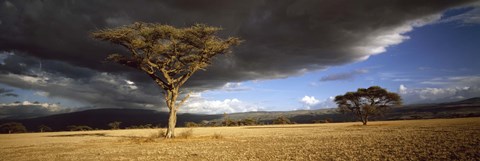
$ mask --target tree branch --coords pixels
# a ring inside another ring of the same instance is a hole
[[[177,109],[181,107],[190,96],[190,94],[193,92],[189,92],[181,101],[178,105],[177,103]]]

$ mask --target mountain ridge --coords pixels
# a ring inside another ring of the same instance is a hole
[[[164,127],[167,123],[168,116],[168,112],[160,112],[155,110],[141,109],[113,109],[94,109],[53,115],[34,118],[22,119],[6,119],[0,120],[0,123],[11,122],[19,122],[25,125],[31,131],[35,131],[39,125],[46,125],[57,131],[68,130],[66,126],[75,125],[84,125],[100,129],[109,129],[108,123],[116,121],[121,121],[121,128],[150,124],[152,126]],[[480,96],[460,101],[447,103],[414,105],[407,105],[399,107],[393,107],[385,116],[371,119],[372,120],[393,120],[416,119],[442,118],[463,117],[475,117],[480,116]],[[227,114],[227,117],[232,120],[242,120],[247,118],[254,119],[265,124],[270,124],[275,119],[281,116],[287,117],[294,122],[299,123],[310,123],[327,120],[335,122],[344,122],[355,121],[351,115],[338,113],[335,108],[329,108],[327,109],[306,110],[286,111],[261,111]],[[184,126],[186,122],[215,122],[218,124],[224,120],[224,114],[218,114],[208,115],[204,114],[178,113],[177,126]]]

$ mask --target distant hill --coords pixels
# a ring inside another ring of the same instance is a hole
[[[168,112],[159,112],[154,110],[136,109],[95,109],[93,110],[89,110],[48,116],[28,119],[14,120],[0,120],[0,123],[9,122],[11,121],[20,122],[26,126],[30,131],[38,129],[37,127],[43,124],[49,126],[55,131],[67,130],[66,126],[73,125],[84,125],[100,129],[109,129],[108,123],[115,121],[120,121],[122,128],[126,127],[150,124],[153,126],[164,126],[167,124],[168,116]],[[184,122],[204,120],[213,120],[222,117],[221,115],[208,115],[186,114],[178,114],[178,119],[177,124],[183,126]]]
[[[96,109],[77,112],[60,114],[36,118],[15,120],[0,120],[0,123],[13,121],[22,123],[31,131],[37,130],[39,125],[44,124],[56,131],[67,130],[66,127],[70,125],[86,125],[94,128],[103,129],[109,129],[108,123],[115,121],[122,121],[121,128],[149,124],[164,127],[167,125],[168,113],[142,109]],[[370,120],[393,120],[416,119],[444,118],[467,117],[476,117],[480,116],[480,98],[476,97],[456,102],[433,104],[409,105],[392,108],[385,116],[377,118],[373,118]],[[265,111],[227,114],[231,120],[242,120],[248,118],[255,119],[262,123],[269,124],[275,119],[281,116],[287,117],[292,121],[298,123],[311,123],[317,120],[330,120],[334,122],[342,122],[355,121],[353,117],[349,114],[340,114],[334,109],[320,109],[316,110],[280,111]],[[212,122],[222,122],[224,118],[223,114],[212,115],[192,114],[178,114],[177,126],[184,126],[185,122],[199,122],[203,121]]]
[[[475,98],[471,98],[464,100],[455,102],[445,103],[443,104],[454,104],[452,105],[461,104],[480,104],[480,97],[473,97]]]

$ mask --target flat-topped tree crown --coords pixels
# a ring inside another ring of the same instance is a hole
[[[222,28],[208,26],[200,24],[185,28],[177,28],[167,25],[147,23],[137,23],[131,25],[110,29],[106,29],[95,32],[92,34],[94,38],[106,41],[123,46],[129,51],[131,55],[127,56],[119,54],[110,54],[107,59],[114,62],[144,71],[151,77],[165,90],[181,87],[189,77],[199,69],[204,69],[212,63],[212,58],[217,55],[229,53],[230,46],[240,44],[239,38],[231,37],[224,39],[220,38],[215,35]]]
[[[129,51],[130,55],[114,54],[109,55],[107,59],[108,60],[143,71],[153,79],[165,92],[166,103],[170,111],[169,123],[166,138],[174,137],[174,129],[176,122],[176,111],[187,99],[188,95],[178,103],[176,101],[179,93],[179,89],[197,70],[204,69],[211,64],[214,56],[229,53],[231,46],[240,44],[240,40],[235,37],[231,37],[224,39],[216,36],[217,32],[222,28],[208,26],[203,24],[197,24],[190,27],[178,28],[172,26],[150,23],[142,23],[138,22],[131,25],[116,28],[100,30],[91,34],[94,38],[123,46]]]
[[[368,88],[360,88],[355,92],[347,92],[343,95],[339,95],[335,97],[334,101],[338,104],[338,111],[342,113],[352,112],[354,116],[360,119],[365,126],[368,121],[369,117],[374,116],[382,115],[386,112],[388,107],[402,104],[402,99],[397,93],[389,92],[385,89],[378,86],[372,86]]]

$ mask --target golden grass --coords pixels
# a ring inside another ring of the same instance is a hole
[[[311,124],[235,127],[202,127],[190,129],[186,128],[176,128],[177,139],[169,140],[163,139],[141,140],[161,135],[158,129],[114,130],[79,132],[65,132],[18,134],[8,134],[0,135],[0,160],[479,160],[480,153],[480,118],[463,118],[459,119],[447,119],[425,120],[395,121],[370,122],[368,126],[362,126],[356,123]],[[183,133],[191,136],[182,138],[177,138]]]

